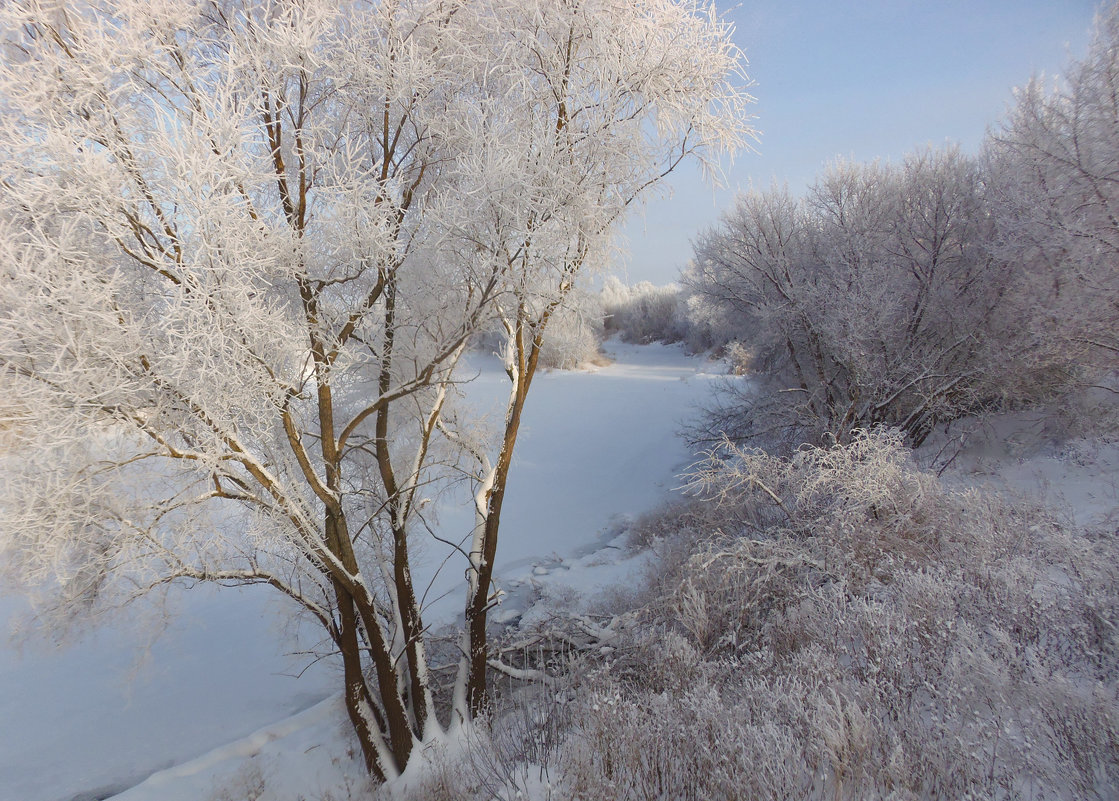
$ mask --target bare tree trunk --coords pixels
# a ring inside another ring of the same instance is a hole
[[[338,603],[340,623],[338,642],[343,662],[346,711],[359,741],[366,770],[379,781],[385,781],[388,772],[397,773],[396,765],[386,765],[383,746],[379,747],[381,737],[380,730],[385,728],[383,720],[377,720],[378,715],[368,693],[368,689],[362,669],[359,640],[357,634],[358,625],[352,598],[339,581],[334,580],[334,589]]]
[[[538,331],[528,348],[527,358],[522,326],[518,328],[514,343],[518,365],[514,375],[515,387],[511,397],[501,449],[488,495],[480,553],[477,565],[478,580],[466,610],[466,622],[469,646],[469,670],[466,681],[466,695],[470,714],[475,717],[486,708],[486,681],[488,654],[488,640],[487,627],[490,598],[489,588],[491,584],[505,490],[527,395],[538,365],[542,344],[542,331]]]
[[[347,709],[352,721],[358,715],[368,731],[364,733],[354,721],[368,766],[375,757],[377,768],[382,775],[395,775],[406,765],[413,746],[413,735],[405,706],[398,689],[392,654],[383,633],[370,597],[362,596],[360,584],[352,587],[335,575],[332,579],[341,623],[339,642],[344,664]],[[350,576],[359,576],[358,566],[350,544],[344,516],[328,512],[326,526],[329,547],[335,553]],[[360,656],[359,622],[365,632],[383,714],[379,713],[373,703]],[[383,737],[387,737],[390,753],[384,754]]]

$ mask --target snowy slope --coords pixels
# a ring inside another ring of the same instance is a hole
[[[918,460],[925,463],[950,462],[943,474],[944,480],[962,486],[983,488],[1049,507],[1078,527],[1114,532],[1119,519],[1119,441],[1111,434],[1091,431],[1091,420],[1101,412],[1089,408],[1086,419],[1078,419],[1085,409],[1076,407],[1071,409],[1047,409],[988,415],[980,421],[965,421],[948,435],[938,432],[927,441],[917,453]],[[1077,428],[1087,427],[1089,436],[1078,435]],[[1105,432],[1112,428],[1105,423],[1101,428]],[[1070,415],[1074,423],[1070,432]]]
[[[209,798],[231,773],[248,786],[259,771],[291,770],[293,759],[302,759],[300,786],[287,784],[291,796],[317,794],[323,778],[344,767],[348,757],[333,700],[313,706],[334,691],[333,667],[319,662],[297,680],[291,675],[306,664],[284,654],[295,646],[276,635],[282,619],[274,594],[256,590],[195,590],[173,599],[178,617],[136,668],[136,656],[149,634],[124,620],[63,651],[41,644],[20,657],[8,643],[0,647],[0,801],[54,801],[101,798],[135,784],[153,772],[176,764],[120,797],[129,801]],[[532,387],[505,507],[497,573],[515,605],[532,583],[569,584],[583,593],[619,580],[626,569],[601,556],[620,520],[658,504],[692,458],[675,434],[695,403],[706,396],[718,367],[670,346],[609,344],[615,363],[599,369],[541,374]],[[478,377],[467,389],[471,405],[496,411],[508,388],[493,358],[475,358]],[[455,539],[472,524],[467,505],[446,504],[439,518],[439,532]],[[434,619],[451,620],[462,605],[457,593],[431,605]],[[442,571],[429,597],[434,599],[463,575],[459,567]],[[0,626],[21,607],[15,599],[0,599]],[[512,617],[521,611],[507,606],[497,614]]]

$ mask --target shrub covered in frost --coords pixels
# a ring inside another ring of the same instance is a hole
[[[1017,508],[979,493],[951,491],[913,465],[896,432],[859,432],[850,445],[803,449],[787,460],[729,446],[706,460],[694,477],[707,500],[645,527],[675,559],[661,564],[644,601],[644,625],[586,681],[567,750],[566,775],[574,798],[825,798],[829,799],[1114,798],[1119,791],[1119,552],[1113,539],[1070,530],[1042,510]]]
[[[598,296],[577,288],[572,293],[570,303],[558,308],[546,331],[541,357],[541,365],[548,368],[565,369],[574,369],[581,364],[595,361],[599,354],[599,344],[603,335],[603,311]]]
[[[1119,796],[1119,551],[1112,533],[1074,531],[1048,512],[972,491],[954,491],[915,466],[897,431],[857,432],[849,444],[802,449],[787,459],[726,444],[694,470],[692,502],[650,516],[634,527],[634,546],[651,547],[660,555],[644,588],[607,626],[558,618],[547,625],[566,654],[560,674],[534,692],[500,693],[489,731],[479,726],[467,752],[430,775],[411,797],[646,801],[783,798],[812,800],[1107,799]]]

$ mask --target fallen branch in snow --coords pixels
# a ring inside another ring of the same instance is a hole
[[[503,674],[519,681],[534,682],[542,682],[550,678],[547,673],[539,669],[521,668],[517,668],[507,664],[497,659],[488,659],[487,663],[489,667]]]

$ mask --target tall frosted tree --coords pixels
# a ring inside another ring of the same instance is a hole
[[[1114,366],[1119,350],[1116,322],[1119,318],[1119,66],[1119,4],[1112,2],[1102,9],[1088,53],[1083,59],[1071,62],[1060,80],[1051,83],[1036,77],[1018,92],[1014,109],[989,138],[986,148],[999,233],[997,242],[1002,257],[1024,265],[1034,293],[1048,308],[1034,317],[1034,325],[1049,339],[1064,346],[1074,357]]]
[[[334,2],[34,2],[4,5],[0,98],[0,416],[10,422],[0,490],[0,550],[7,575],[37,593],[42,619],[64,629],[177,583],[267,584],[320,624],[341,661],[347,711],[371,774],[388,779],[405,768],[417,744],[470,720],[483,703],[487,663],[486,626],[501,505],[520,420],[548,321],[567,302],[578,274],[606,254],[611,231],[626,209],[685,157],[735,149],[749,132],[739,54],[713,13],[691,2],[609,0]],[[435,714],[439,685],[427,666],[425,625],[411,570],[419,502],[465,464],[475,467],[477,523],[469,541],[462,658],[445,721]],[[457,366],[472,334],[495,320],[506,330],[510,401],[500,445],[479,442],[449,414]]]
[[[735,150],[750,131],[741,124],[749,97],[731,88],[726,79],[739,71],[740,53],[728,38],[729,30],[695,4],[657,1],[649,3],[510,2],[500,4],[504,41],[516,43],[503,50],[499,62],[504,85],[489,81],[492,102],[486,104],[487,133],[500,139],[487,149],[501,160],[499,190],[482,197],[461,232],[468,241],[503,265],[503,290],[493,306],[504,341],[501,354],[510,385],[500,439],[493,447],[466,449],[474,464],[476,523],[471,549],[470,582],[458,685],[460,701],[477,713],[485,703],[486,619],[505,490],[522,417],[544,346],[547,330],[561,309],[570,304],[580,276],[609,260],[613,229],[631,205],[688,157],[697,157],[708,170],[713,153]]]

